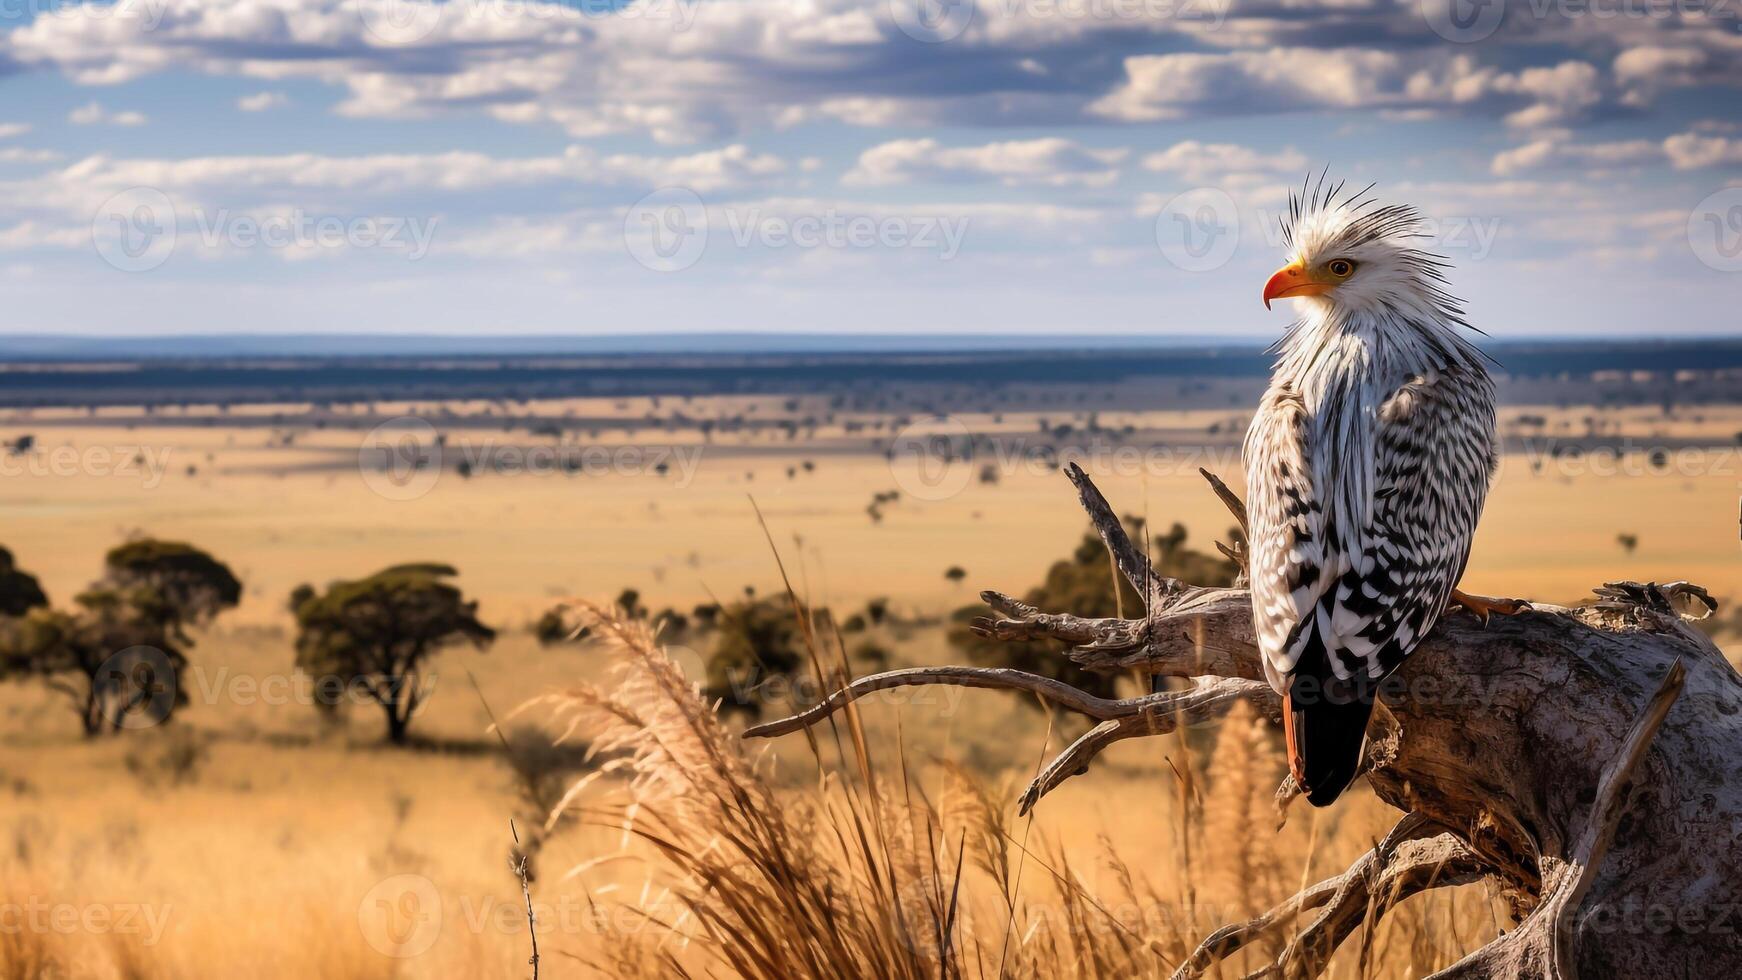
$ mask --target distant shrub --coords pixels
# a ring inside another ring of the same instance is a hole
[[[748,600],[726,607],[719,614],[715,644],[707,662],[707,695],[726,707],[759,717],[762,705],[792,691],[792,683],[806,663],[804,639],[800,620],[787,599]],[[822,633],[829,629],[829,614],[826,609],[806,610],[813,630]]]
[[[851,652],[852,665],[857,672],[876,672],[888,669],[893,660],[893,655],[887,647],[870,640],[866,640],[856,645]]]
[[[32,575],[16,568],[13,556],[9,550],[0,546],[0,616],[14,617],[23,615],[32,609],[47,606],[48,600],[37,579]]]
[[[551,646],[586,638],[591,630],[583,626],[578,628],[565,614],[567,608],[561,604],[544,612],[532,626],[532,632],[541,646]]]
[[[661,626],[661,636],[667,638],[688,633],[691,623],[689,616],[673,608],[667,607],[652,616],[653,621]]]
[[[865,614],[869,619],[872,625],[882,625],[887,615],[889,603],[889,599],[882,597],[877,597],[869,600],[866,605]]]

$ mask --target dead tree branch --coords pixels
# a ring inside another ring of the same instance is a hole
[[[1736,940],[1742,917],[1742,781],[1734,777],[1742,749],[1742,679],[1709,640],[1685,624],[1679,608],[1716,608],[1705,589],[1679,584],[1608,583],[1589,607],[1544,606],[1485,624],[1470,614],[1449,612],[1383,688],[1362,761],[1368,787],[1405,816],[1389,836],[1344,873],[1308,888],[1263,916],[1216,930],[1178,969],[1177,978],[1197,977],[1253,940],[1281,929],[1298,929],[1264,974],[1294,978],[1319,976],[1346,937],[1411,895],[1440,886],[1487,880],[1507,902],[1517,927],[1443,973],[1447,977],[1742,975],[1742,943]],[[1056,639],[1068,646],[1064,655],[1087,670],[1191,678],[1188,688],[1123,699],[1099,698],[1040,675],[994,668],[928,667],[872,674],[798,715],[750,729],[748,736],[780,735],[815,723],[869,692],[900,686],[940,684],[1027,691],[1100,722],[1046,765],[1019,799],[1023,813],[1115,742],[1214,719],[1243,697],[1274,719],[1280,701],[1264,681],[1245,589],[1199,587],[1157,574],[1086,473],[1071,465],[1066,473],[1120,572],[1146,600],[1141,619],[1091,619],[1039,610],[999,592],[981,593],[993,614],[970,624],[983,635],[1004,640]],[[1245,508],[1221,481],[1204,474],[1241,525]],[[1285,781],[1278,803],[1293,798]]]

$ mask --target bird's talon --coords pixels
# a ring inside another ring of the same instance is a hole
[[[1466,593],[1454,588],[1451,599],[1453,606],[1465,608],[1477,616],[1484,629],[1488,626],[1492,614],[1507,616],[1518,615],[1535,609],[1527,600],[1484,596]]]

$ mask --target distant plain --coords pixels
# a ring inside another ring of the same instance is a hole
[[[210,753],[193,780],[171,788],[148,784],[136,757],[161,731],[86,744],[56,696],[30,681],[0,685],[0,775],[10,784],[2,878],[13,894],[138,898],[168,909],[164,935],[145,954],[157,976],[523,976],[523,925],[512,916],[519,890],[505,870],[508,816],[518,812],[509,770],[493,753],[485,701],[499,714],[556,685],[600,678],[601,654],[585,645],[540,648],[526,630],[542,612],[569,595],[607,601],[630,588],[653,610],[777,593],[781,582],[756,507],[800,592],[844,615],[886,596],[894,622],[873,632],[903,664],[956,660],[939,623],[986,587],[1021,594],[1077,543],[1087,526],[1056,464],[1079,460],[1118,508],[1161,530],[1178,521],[1198,549],[1227,536],[1230,520],[1197,473],[1200,465],[1241,487],[1238,446],[1260,378],[1131,376],[1105,384],[973,380],[845,383],[838,391],[695,392],[516,398],[415,397],[289,401],[227,389],[220,406],[189,390],[109,405],[111,393],[0,410],[0,443],[30,447],[0,454],[0,540],[61,604],[95,577],[104,550],[133,534],[191,541],[230,563],[246,594],[193,648],[192,702],[174,721],[204,739]],[[1642,373],[1615,366],[1595,373],[1508,379],[1503,385],[1506,452],[1464,583],[1471,590],[1570,605],[1606,579],[1695,580],[1726,600],[1742,598],[1736,535],[1742,476],[1742,371],[1717,366]],[[399,752],[380,745],[377,714],[357,709],[336,733],[304,705],[239,694],[234,682],[292,675],[289,590],[408,561],[450,562],[501,638],[489,652],[450,652],[436,663],[438,695],[416,726],[423,748]],[[1130,743],[1040,806],[1036,834],[1086,822],[1162,881],[1178,874],[1171,829],[1178,802],[1162,749]],[[947,700],[870,708],[879,752],[892,752],[897,721],[908,753],[958,760],[991,777],[1031,769],[1048,732],[1044,716],[1002,694],[954,691]],[[377,882],[406,871],[436,880],[449,907],[509,909],[501,923],[447,931],[427,956],[395,961],[370,948],[356,911]],[[586,909],[588,893],[640,887],[641,873],[622,866],[562,879],[563,870],[621,846],[616,830],[586,826],[552,840],[540,900]],[[1328,819],[1314,867],[1328,874],[1384,830],[1382,808],[1366,797]],[[1447,898],[1468,928],[1433,955],[1447,962],[1493,926],[1479,891]],[[553,919],[546,956],[584,955],[601,934],[581,912]],[[81,936],[66,954],[95,974],[119,975],[128,951]],[[776,754],[804,780],[802,747],[787,743]],[[408,437],[428,451],[412,467],[393,455]],[[915,447],[943,448],[954,461],[914,458]],[[1309,833],[1299,809],[1285,834]]]

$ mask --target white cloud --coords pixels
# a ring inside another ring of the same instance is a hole
[[[1429,33],[1415,5],[1348,0],[1242,0],[1240,4],[980,3],[966,32],[947,47],[919,44],[900,30],[887,0],[641,0],[605,17],[550,0],[428,4],[411,0],[153,0],[150,17],[124,16],[85,3],[65,6],[0,36],[0,55],[21,68],[56,70],[79,84],[111,85],[171,70],[241,77],[271,84],[309,78],[343,89],[336,112],[363,118],[413,118],[451,111],[481,112],[512,123],[554,125],[579,138],[641,132],[667,143],[728,139],[743,131],[834,119],[858,126],[1144,121],[1295,109],[1370,109],[1389,118],[1423,118],[1453,110],[1502,117],[1529,129],[1581,120],[1609,99],[1649,100],[1653,86],[1699,79],[1742,85],[1742,53],[1717,18],[1519,18],[1486,44],[1458,51],[1412,44]],[[409,27],[383,27],[390,16],[409,12]],[[1124,67],[1123,77],[1108,79],[1109,60]]]
[[[0,123],[0,139],[9,138],[29,132],[32,128],[30,124],[24,123]]]
[[[1493,91],[1528,96],[1534,100],[1533,104],[1506,116],[1508,124],[1523,128],[1534,128],[1565,123],[1578,117],[1601,100],[1599,71],[1592,65],[1581,61],[1569,61],[1550,67],[1534,67],[1512,74],[1504,73],[1493,76]]]
[[[1194,140],[1188,140],[1173,145],[1166,150],[1146,155],[1142,161],[1143,168],[1151,171],[1177,173],[1191,183],[1225,182],[1230,179],[1256,175],[1282,173],[1299,174],[1310,165],[1307,157],[1291,147],[1274,153],[1265,153],[1235,144],[1204,143]]]
[[[38,221],[26,220],[0,229],[0,249],[11,250],[24,250],[45,247],[69,249],[90,246],[89,228],[48,225]]]
[[[1693,47],[1668,47],[1657,45],[1643,45],[1625,50],[1614,59],[1613,70],[1616,82],[1624,88],[1623,103],[1640,106],[1651,104],[1661,89],[1697,85],[1697,72],[1709,61],[1705,50]]]
[[[1491,164],[1491,171],[1498,176],[1511,176],[1554,163],[1571,163],[1600,167],[1656,163],[1663,161],[1663,148],[1660,144],[1644,139],[1581,144],[1565,142],[1563,134],[1536,140],[1496,155]]]
[[[1742,133],[1742,121],[1730,119],[1703,119],[1694,122],[1691,127],[1693,131],[1705,133]]]
[[[129,127],[143,125],[147,120],[146,116],[136,111],[111,111],[94,100],[72,110],[68,117],[68,121],[76,125],[96,125],[103,124]]]
[[[1497,154],[1491,164],[1491,171],[1498,176],[1510,176],[1552,165],[1567,163],[1598,167],[1667,163],[1677,170],[1690,170],[1716,166],[1742,164],[1742,140],[1705,134],[1702,130],[1710,127],[1696,127],[1694,131],[1672,135],[1659,142],[1643,139],[1590,143],[1568,142],[1564,133],[1552,135]]]
[[[275,91],[263,91],[238,98],[236,105],[239,110],[247,112],[260,112],[287,106],[290,100],[284,93]]]
[[[0,162],[11,163],[49,163],[64,159],[64,154],[53,150],[16,147],[0,148]]]
[[[442,223],[444,248],[450,234],[480,236],[482,223],[504,223],[503,235],[526,231],[534,224],[501,212],[496,193],[508,187],[548,187],[620,206],[660,186],[684,186],[710,197],[710,202],[727,201],[751,188],[771,186],[789,171],[784,159],[738,145],[682,155],[604,154],[587,147],[572,147],[559,155],[502,158],[469,151],[422,154],[378,154],[346,157],[311,154],[161,158],[117,158],[100,153],[25,177],[0,181],[0,226],[11,218],[58,235],[83,228],[83,243],[88,246],[92,217],[116,194],[135,188],[150,188],[167,195],[183,223],[219,222],[235,216],[301,213],[342,219],[387,216]],[[56,153],[16,149],[0,150],[0,161],[53,162]],[[566,235],[597,238],[595,231],[578,227]],[[621,241],[621,214],[617,214],[617,241]]]
[[[600,153],[588,147],[572,146],[558,156],[498,157],[472,151],[419,154],[380,154],[346,157],[307,153],[267,156],[223,156],[176,159],[87,157],[58,172],[53,178],[65,187],[121,189],[138,186],[193,193],[211,189],[271,190],[304,194],[312,189],[363,192],[465,192],[495,187],[561,182],[600,187],[652,188],[676,184],[701,192],[746,187],[787,173],[787,163],[778,156],[757,153],[738,143],[720,149],[675,156]]]
[[[1008,186],[1030,185],[1103,187],[1116,181],[1126,149],[1092,149],[1062,138],[998,142],[972,147],[942,147],[935,139],[892,140],[863,152],[854,168],[841,178],[844,184],[873,186],[924,181],[995,181]]]
[[[1368,91],[1375,87],[1372,77],[1377,70],[1394,71],[1396,58],[1377,51],[1357,53],[1346,58],[1325,52],[1299,50],[1291,52],[1275,52],[1275,59],[1256,52],[1186,53],[1132,56],[1124,61],[1125,83],[1090,105],[1090,111],[1125,122],[1154,121],[1183,118],[1194,108],[1217,104],[1261,104],[1267,101],[1276,109],[1293,107],[1306,98],[1328,104],[1351,85]],[[1322,90],[1301,85],[1320,68],[1325,76],[1338,75],[1342,84],[1329,84]],[[1352,81],[1357,75],[1366,77],[1364,81]],[[1359,97],[1344,104],[1360,104]]]
[[[1441,109],[1501,111],[1524,102],[1505,116],[1510,124],[1528,129],[1574,120],[1601,100],[1600,73],[1589,63],[1572,60],[1510,72],[1479,64],[1472,56],[1409,53],[1371,48],[1276,48],[1271,50],[1133,56],[1125,59],[1126,81],[1090,105],[1091,112],[1126,122],[1169,120],[1216,112],[1277,112],[1302,109],[1378,109],[1393,117],[1417,118]]]
[[[1720,165],[1742,165],[1742,140],[1715,136],[1707,136],[1689,132],[1672,136],[1664,141],[1663,148],[1673,166],[1680,171]]]

